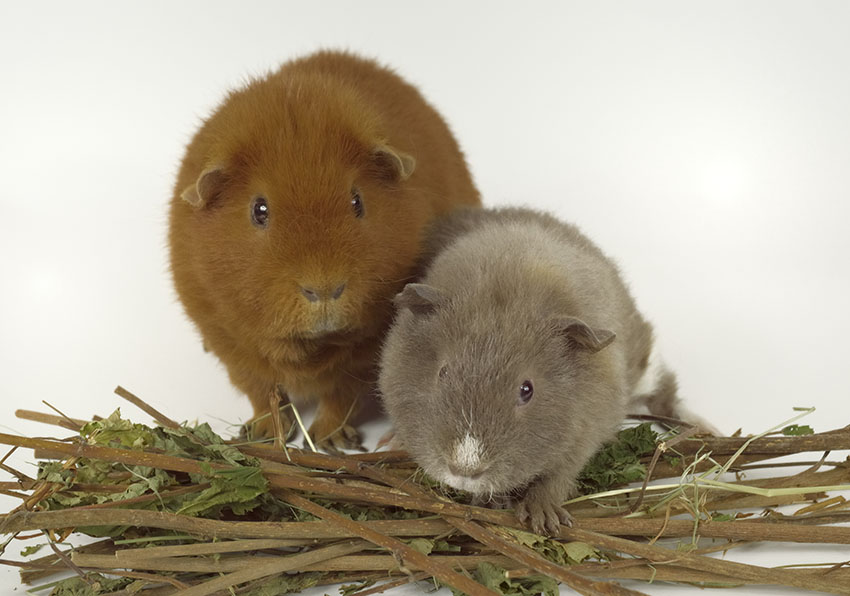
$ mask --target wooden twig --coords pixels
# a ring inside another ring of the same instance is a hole
[[[734,579],[742,579],[769,585],[782,585],[837,594],[850,594],[850,586],[816,577],[804,578],[782,569],[766,569],[762,567],[674,551],[656,546],[642,544],[621,538],[609,536],[572,527],[561,526],[561,538],[586,542],[599,548],[609,549],[644,558],[658,564],[673,564],[690,569],[709,572],[727,576]]]
[[[189,585],[167,575],[151,574],[135,571],[131,571],[116,569],[110,569],[108,574],[135,579],[141,579],[153,584],[169,584],[173,587],[179,590],[189,589]],[[147,596],[149,592],[145,590],[144,594]]]
[[[284,548],[302,546],[315,540],[306,541],[302,539],[239,539],[216,542],[212,542],[170,546],[157,546],[140,548],[120,549],[115,552],[115,557],[120,560],[121,564],[134,565],[136,561],[144,559],[207,555]]]
[[[658,443],[649,465],[647,469],[642,487],[636,499],[630,508],[630,512],[636,511],[642,503],[644,498],[649,481],[654,471],[660,456],[667,451],[671,449],[684,440],[694,435],[699,429],[694,426],[690,426],[672,439]]]
[[[15,415],[17,418],[58,426],[77,433],[86,423],[85,421],[71,418],[22,409],[15,410]]]
[[[746,451],[746,455],[767,455],[776,456],[800,453],[850,449],[850,430],[841,430],[800,436],[768,436],[753,440],[748,444]],[[713,457],[734,454],[751,439],[744,437],[739,438],[723,437],[695,437],[683,442],[677,446],[676,452],[685,455],[695,454],[699,451],[710,451]]]
[[[701,521],[696,524],[691,520],[678,520],[648,519],[599,518],[575,520],[575,527],[585,530],[619,536],[642,536],[679,537],[695,535],[707,538],[754,541],[839,544],[850,544],[850,527],[828,526],[820,526],[816,527],[774,523],[768,521]]]
[[[20,511],[6,517],[7,526],[4,531],[10,533],[38,529],[51,529],[82,526],[113,525],[167,529],[201,537],[222,538],[326,539],[350,538],[359,535],[348,528],[321,521],[299,522],[254,522],[224,521],[192,517],[164,512],[140,510],[110,510],[107,518],[105,511],[67,509],[54,511]],[[450,527],[445,521],[436,519],[416,519],[412,520],[378,520],[361,523],[381,534],[396,536],[432,536],[443,532]]]
[[[231,573],[257,567],[259,562],[291,557],[293,553],[284,553],[268,557],[247,556],[197,557],[158,557],[131,559],[121,558],[110,555],[97,555],[75,554],[73,558],[74,563],[83,568],[106,570],[124,567],[151,571],[205,573]],[[311,563],[302,563],[298,570],[304,572],[320,571],[324,572],[353,571],[369,572],[374,571],[421,571],[421,567],[415,562],[406,561],[402,564],[396,556],[383,554],[354,554],[335,557]],[[480,564],[485,562],[511,569],[518,565],[511,558],[501,555],[431,555],[427,557],[433,562],[451,569],[459,568],[474,569]],[[367,542],[361,549],[375,548]],[[432,571],[427,571],[429,578],[433,575]]]
[[[330,559],[361,550],[364,546],[364,540],[350,540],[301,553],[279,557],[275,557],[265,561],[254,558],[252,564],[247,568],[203,582],[181,592],[181,596],[207,596],[221,590],[256,579],[280,574],[288,571],[297,570],[317,562]]]
[[[450,567],[440,564],[400,541],[375,531],[364,524],[347,519],[298,495],[291,491],[285,491],[281,496],[292,505],[360,535],[365,539],[377,545],[387,549],[404,562],[408,561],[431,573],[434,577],[447,584],[472,596],[494,596],[495,593],[467,577],[452,571]]]
[[[590,596],[602,596],[606,595],[625,596],[636,596],[645,594],[612,583],[591,581],[568,570],[564,567],[551,562],[530,549],[514,542],[510,542],[497,534],[473,521],[448,517],[447,521],[471,537],[491,547],[521,564],[564,583],[578,592]]]
[[[0,444],[6,444],[35,449],[42,448],[69,456],[90,458],[131,465],[140,465],[174,471],[199,474],[204,473],[199,462],[191,459],[166,455],[147,451],[142,451],[66,442],[56,440],[22,437],[0,433]],[[208,464],[212,469],[228,469],[232,466],[212,462]]]
[[[389,581],[370,588],[353,593],[349,596],[370,596],[382,593],[390,589],[411,583],[421,581],[430,577],[430,574],[426,573],[411,574],[396,580]]]
[[[577,565],[572,568],[574,572],[585,576],[650,581],[667,581],[671,582],[721,585],[729,587],[764,583],[759,581],[731,577],[704,571],[698,571],[673,565],[654,565],[639,559],[634,561],[618,561],[598,563],[584,563]],[[811,569],[785,570],[804,579],[808,577],[827,577],[825,568]],[[831,579],[841,582],[850,583],[850,569],[840,569],[837,575],[833,575]]]
[[[178,423],[169,418],[147,403],[129,391],[119,385],[115,388],[114,393],[128,401],[149,415],[162,426],[169,428],[176,429],[180,427]]]
[[[87,578],[85,573],[64,553],[61,551],[51,537],[49,533],[43,532],[51,549],[54,553],[65,565],[67,567],[77,574],[84,582],[90,585],[92,582]]]
[[[22,581],[27,584],[51,575],[67,571],[67,567],[62,559],[53,553],[30,561],[18,564],[23,568],[21,572]],[[73,552],[78,552],[94,554],[103,554],[112,552],[114,548],[111,540],[104,540],[88,544],[74,547],[65,551],[64,554],[68,555]]]

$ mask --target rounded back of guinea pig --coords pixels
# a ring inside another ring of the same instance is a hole
[[[389,316],[389,302],[416,258],[421,229],[433,213],[428,201],[412,201],[405,187],[416,165],[412,157],[388,144],[379,118],[352,88],[323,77],[300,73],[296,76],[272,75],[231,94],[193,139],[182,165],[171,206],[170,243],[175,284],[189,314],[203,327],[212,318],[225,336],[256,345],[272,359],[281,340],[326,338],[373,331]],[[207,340],[215,343],[215,335],[204,329]]]
[[[420,284],[408,284],[395,300],[400,310],[384,344],[378,385],[398,439],[429,475],[449,485],[476,494],[506,493],[521,487],[570,458],[587,458],[586,449],[570,449],[581,444],[583,434],[593,427],[594,405],[602,409],[617,401],[616,388],[605,380],[610,374],[609,350],[602,350],[614,340],[613,332],[592,328],[578,319],[553,313],[551,296],[546,290],[484,276],[463,287],[441,288]]]

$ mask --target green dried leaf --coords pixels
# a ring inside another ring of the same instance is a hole
[[[783,435],[788,436],[802,436],[814,434],[814,431],[811,426],[807,425],[801,425],[793,424],[783,428],[781,431]]]
[[[355,583],[341,585],[339,588],[339,592],[341,596],[348,596],[355,593],[365,589],[377,583],[373,580],[363,580]]]
[[[452,544],[445,540],[438,540],[434,543],[433,552],[459,552],[462,550],[460,545]]]
[[[571,561],[577,564],[589,558],[599,558],[599,551],[585,542],[577,542],[561,543],[567,555]]]
[[[55,583],[53,589],[50,593],[50,596],[97,596],[101,594],[108,594],[126,588],[137,581],[130,578],[109,578],[103,575],[96,573],[87,573],[86,578],[91,584],[86,582],[83,578],[76,576]]]
[[[268,483],[259,467],[249,466],[241,466],[230,469],[211,471],[210,487],[196,495],[179,509],[177,513],[187,515],[216,515],[223,509],[228,509],[237,515],[242,515],[256,508],[260,503],[259,498],[268,492]]]
[[[415,538],[408,541],[408,545],[415,550],[425,555],[430,554],[434,549],[434,541],[424,538]]]
[[[20,551],[20,555],[23,557],[27,557],[33,555],[43,548],[47,543],[43,543],[41,544],[33,545],[25,548]]]
[[[334,501],[321,499],[316,502],[346,518],[356,521],[393,520],[415,519],[423,517],[424,513],[398,508],[392,508]],[[318,519],[302,512],[296,512],[296,517],[298,521],[310,521]]]
[[[480,564],[473,574],[474,579],[489,589],[505,596],[530,596],[540,594],[544,594],[548,596],[558,596],[557,582],[552,578],[536,575],[523,578],[510,579],[506,577],[506,570],[498,566],[485,562]],[[460,596],[462,592],[452,589],[455,596]]]
[[[579,563],[589,557],[599,557],[598,551],[585,543],[579,542],[564,543],[544,536],[513,528],[504,527],[499,529],[511,536],[522,545],[530,548],[548,560],[561,565],[570,565]]]
[[[316,586],[325,574],[321,573],[296,573],[292,574],[285,574],[277,576],[246,592],[240,592],[240,596],[278,596],[283,594],[294,593]]]
[[[644,479],[646,472],[645,466],[639,462],[641,456],[651,454],[655,449],[658,435],[651,427],[651,423],[644,423],[637,426],[620,430],[616,440],[604,446],[593,456],[580,473],[578,481],[581,493],[587,494],[606,490],[613,486],[634,482]]]

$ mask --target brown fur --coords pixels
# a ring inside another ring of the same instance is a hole
[[[517,514],[537,531],[556,532],[560,522],[570,522],[560,503],[571,493],[577,473],[597,449],[615,433],[646,369],[652,345],[652,328],[637,309],[614,263],[577,229],[550,216],[525,209],[460,210],[434,221],[423,251],[423,283],[407,285],[395,300],[401,306],[383,348],[379,386],[398,441],[431,476],[480,496],[512,495],[518,499]],[[650,407],[678,412],[673,373],[665,373],[665,383]],[[526,404],[519,400],[519,389],[526,380],[533,382],[534,394]],[[476,445],[475,458],[459,447],[465,444]]]
[[[374,62],[343,53],[325,51],[286,63],[277,71],[233,91],[201,127],[187,148],[176,182],[170,208],[171,267],[179,298],[203,336],[204,344],[225,363],[232,382],[250,398],[256,419],[269,412],[269,397],[279,385],[291,397],[319,400],[319,411],[310,432],[325,448],[352,447],[358,440],[348,421],[358,399],[373,389],[377,351],[392,314],[390,299],[408,280],[419,251],[423,228],[433,217],[461,205],[479,206],[480,200],[456,141],[440,116],[409,83]],[[265,197],[269,206],[268,225],[264,230],[252,224],[251,206],[255,196]],[[359,189],[364,209],[363,218],[356,218],[351,205],[353,187]],[[309,287],[328,299],[311,302],[301,291]],[[269,418],[256,425],[259,435],[268,435],[272,428]],[[344,290],[337,300],[326,297],[344,282]]]

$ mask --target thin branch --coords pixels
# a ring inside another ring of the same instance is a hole
[[[447,584],[472,596],[494,596],[495,593],[467,577],[454,572],[448,567],[435,561],[412,548],[404,543],[375,531],[364,524],[347,519],[290,491],[286,491],[282,496],[287,501],[296,507],[358,534],[373,543],[389,550],[403,561],[408,561],[431,573],[435,577]]]
[[[181,428],[179,424],[166,416],[150,405],[129,391],[119,385],[115,388],[114,393],[128,401],[149,415],[162,426],[173,429]]]

